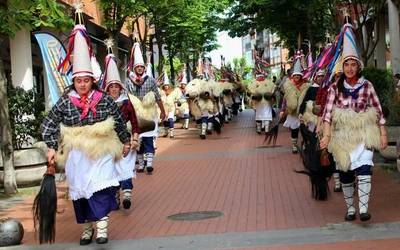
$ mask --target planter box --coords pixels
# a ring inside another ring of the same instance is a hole
[[[31,186],[39,185],[42,179],[43,175],[46,171],[47,165],[47,161],[45,152],[39,148],[27,148],[23,149],[14,151],[14,166],[16,174],[16,181],[18,187]],[[3,166],[3,162],[0,154],[0,187],[2,187],[4,181]]]
[[[387,160],[394,161],[396,161],[399,157],[397,153],[396,144],[397,140],[399,140],[400,136],[400,126],[387,126],[388,140],[389,146],[384,150],[380,150],[380,152],[381,156]]]

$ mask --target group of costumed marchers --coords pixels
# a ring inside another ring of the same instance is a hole
[[[188,83],[185,88],[185,92],[189,106],[190,112],[196,121],[199,129],[199,135],[201,139],[206,139],[206,134],[212,134],[213,130],[221,134],[221,129],[224,121],[223,114],[224,109],[222,100],[221,100],[223,89],[214,79],[213,71],[206,57],[204,65],[202,59],[199,60],[197,71],[197,77]]]
[[[161,121],[165,114],[155,80],[144,73],[145,69],[140,49],[137,43],[133,46],[131,58],[128,67],[128,81],[124,85],[120,78],[117,59],[112,53],[112,41],[107,42],[109,53],[105,59],[105,69],[101,78],[98,73],[100,69],[93,53],[89,37],[83,22],[82,10],[77,8],[75,21],[77,22],[70,36],[66,57],[62,60],[58,68],[62,73],[72,72],[72,85],[68,87],[44,120],[42,126],[42,136],[48,148],[47,157],[51,167],[56,163],[58,168],[64,168],[68,185],[69,195],[73,203],[77,223],[84,225],[80,241],[80,245],[86,245],[91,243],[96,230],[96,240],[98,244],[108,243],[108,225],[110,212],[119,208],[120,204],[120,190],[122,190],[122,204],[125,209],[129,209],[131,205],[133,184],[132,179],[135,175],[135,163],[138,157],[139,163],[138,172],[146,169],[148,173],[152,173],[153,169],[152,161],[154,155],[153,136],[156,136],[159,113],[155,105],[159,104]],[[41,242],[54,242],[56,204],[48,204],[43,206],[44,200],[39,193],[35,206],[35,216],[40,226],[40,236]],[[56,203],[56,199],[51,200]]]
[[[279,120],[279,114],[278,109],[273,107],[276,103],[276,85],[272,80],[267,78],[268,74],[265,69],[268,65],[256,55],[254,51],[255,65],[253,72],[256,81],[251,82],[247,87],[248,94],[250,97],[250,102],[251,106],[255,111],[255,123],[256,131],[259,135],[264,131],[266,135],[265,139],[270,143],[276,144],[278,130]]]
[[[72,71],[72,84],[65,92],[53,107],[43,122],[43,138],[48,147],[47,157],[49,162],[56,162],[58,167],[64,166],[69,189],[69,195],[72,200],[77,223],[83,224],[83,230],[80,241],[81,245],[89,244],[92,240],[96,228],[96,242],[101,245],[108,242],[108,229],[109,213],[119,207],[116,199],[117,193],[122,187],[124,195],[124,207],[128,208],[130,204],[133,177],[136,157],[137,139],[139,127],[134,109],[123,91],[124,87],[119,77],[115,59],[111,53],[106,56],[106,67],[103,87],[112,95],[107,95],[99,86],[96,81],[92,66],[94,59],[89,36],[83,23],[82,11],[78,9],[76,13],[78,21],[73,30],[69,40],[67,55],[58,68],[63,72]],[[126,126],[127,121],[131,122],[132,132],[132,137]]]
[[[356,204],[354,202],[354,194],[357,186],[358,192],[358,216],[361,221],[368,221],[371,217],[368,207],[371,188],[371,181],[373,162],[373,150],[385,149],[387,145],[387,133],[384,125],[385,121],[380,103],[372,83],[362,76],[363,64],[358,53],[352,25],[347,22],[333,44],[328,44],[321,52],[317,60],[311,65],[304,67],[302,62],[304,57],[300,52],[296,53],[292,75],[283,85],[284,98],[281,116],[287,116],[284,126],[291,129],[292,152],[296,154],[298,149],[297,140],[300,129],[303,140],[299,148],[306,170],[296,172],[307,173],[310,177],[313,197],[318,200],[326,200],[328,196],[328,181],[333,173],[334,181],[334,192],[342,191],[347,209],[344,219],[349,222],[357,218]],[[305,79],[310,79],[310,83]]]

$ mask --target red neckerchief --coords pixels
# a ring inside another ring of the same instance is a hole
[[[87,95],[84,95],[79,98],[73,96],[69,96],[70,101],[72,102],[75,107],[82,109],[82,112],[80,116],[80,120],[82,120],[87,117],[89,111],[90,109],[93,113],[93,117],[96,117],[96,112],[97,114],[96,107],[97,105],[100,101],[102,96],[102,92],[95,90],[92,96],[92,98],[88,99]]]
[[[136,74],[135,72],[135,76],[133,79],[130,75],[129,77],[132,81],[133,83],[139,86],[141,86],[144,82],[141,74],[141,76],[136,75]]]
[[[257,76],[256,81],[264,81],[265,79],[265,77],[258,77]]]
[[[356,76],[355,76],[351,78],[347,78],[346,76],[346,82],[352,85],[354,85],[358,83],[359,78]]]
[[[303,79],[301,79],[296,83],[292,77],[291,80],[291,81],[299,91],[304,82]]]

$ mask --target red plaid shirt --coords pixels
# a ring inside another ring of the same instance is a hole
[[[327,96],[325,110],[324,108],[323,120],[327,122],[331,123],[332,117],[332,113],[333,107],[336,107],[344,109],[351,108],[357,113],[364,112],[370,107],[376,108],[378,113],[378,121],[380,125],[384,125],[386,121],[385,121],[380,103],[380,102],[372,84],[367,80],[361,77],[357,83],[363,83],[363,85],[359,91],[356,99],[353,99],[351,95],[344,97],[343,93],[339,93],[337,86],[337,83],[333,83],[329,89]],[[357,88],[357,86],[354,87]]]
[[[328,91],[329,87],[320,87],[317,92],[315,104],[318,105],[322,106],[321,107],[320,111],[318,115],[320,118],[323,115],[327,99]]]

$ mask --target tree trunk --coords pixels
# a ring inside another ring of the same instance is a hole
[[[162,51],[163,44],[159,42],[161,40],[157,40],[158,52],[158,57],[159,55],[158,60],[159,58],[158,63],[158,67],[157,72],[158,70],[158,75],[161,75],[163,71],[164,65],[164,60],[163,49]]]
[[[169,56],[170,72],[171,81],[174,85],[175,83],[175,71],[173,61],[173,56],[171,52],[169,52]]]
[[[189,59],[190,61],[189,57],[186,62],[186,73],[187,83],[189,83],[191,79],[190,63]]]
[[[5,76],[3,62],[0,57],[0,126],[1,130],[0,137],[0,148],[2,156],[3,161],[4,181],[4,193],[8,195],[13,194],[17,192],[17,188],[15,171],[13,163],[13,149],[12,142],[11,127],[9,117],[8,101],[7,92],[7,80]]]

